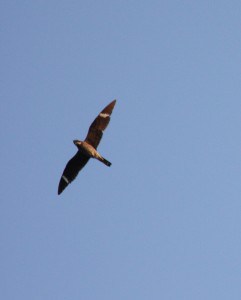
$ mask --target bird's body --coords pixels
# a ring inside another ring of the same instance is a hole
[[[74,157],[70,159],[65,168],[61,177],[59,184],[58,190],[58,194],[62,193],[63,190],[75,179],[79,172],[86,164],[90,158],[94,158],[98,160],[108,166],[111,166],[111,163],[100,155],[98,151],[96,150],[102,137],[104,131],[108,125],[110,120],[110,116],[117,100],[114,100],[102,110],[100,114],[96,118],[93,122],[90,127],[87,135],[85,141],[73,140],[74,144],[77,146],[78,150]]]
[[[95,148],[91,145],[84,141],[75,140],[73,141],[76,146],[77,146],[79,154],[82,155],[84,155],[90,158],[94,158],[102,162],[108,166],[109,166],[112,164],[109,162],[101,156]]]

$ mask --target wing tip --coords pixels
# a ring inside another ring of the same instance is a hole
[[[110,104],[114,105],[112,106],[114,107],[117,101],[117,99],[114,99]]]
[[[58,190],[57,194],[60,195],[63,191],[64,189],[59,186],[58,189]]]
[[[103,112],[101,113],[106,112],[111,115],[112,111],[114,108],[117,100],[115,99],[107,105],[102,111]]]
[[[67,182],[67,178],[63,175],[62,176],[59,183],[58,190],[58,195],[60,195],[67,186],[68,186],[69,182]]]

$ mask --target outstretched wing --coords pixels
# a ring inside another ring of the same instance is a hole
[[[62,192],[76,177],[81,169],[85,166],[89,159],[90,158],[86,156],[77,152],[75,156],[70,159],[65,168],[61,177],[58,188],[58,195],[62,193]]]
[[[103,109],[93,122],[90,127],[86,138],[85,141],[86,142],[91,145],[96,149],[98,146],[103,134],[103,132],[106,128],[108,125],[110,120],[110,116],[114,107],[116,103],[116,100],[114,100]]]

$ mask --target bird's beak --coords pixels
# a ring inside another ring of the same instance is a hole
[[[79,141],[77,140],[73,140],[73,143],[77,146]]]

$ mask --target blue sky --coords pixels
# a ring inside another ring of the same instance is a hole
[[[134,1],[2,1],[0,5],[1,23],[1,75],[0,134],[1,138],[0,241],[1,266],[0,277],[1,298],[6,300],[33,299],[134,300],[158,299],[179,300],[240,299],[241,291],[241,46],[241,1]],[[57,196],[58,182],[66,163],[76,152],[72,139],[84,139],[90,124],[100,111],[116,97],[117,103],[109,126],[98,149],[102,155],[112,162],[111,169],[96,161],[90,161],[77,178],[61,195]]]

